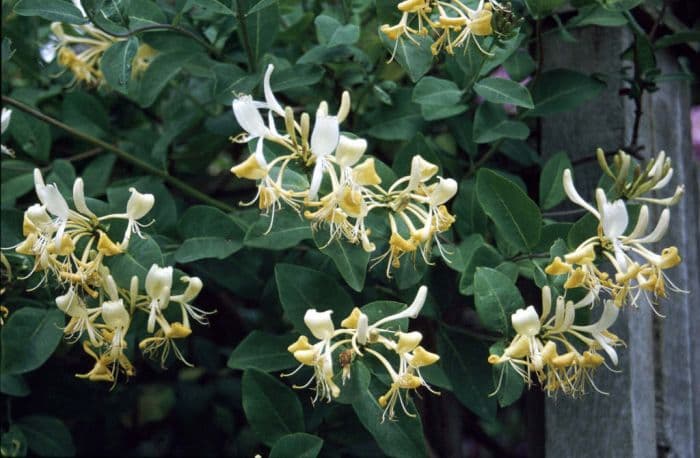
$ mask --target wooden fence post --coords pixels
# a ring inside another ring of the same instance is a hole
[[[686,81],[661,83],[661,90],[644,98],[639,144],[646,146],[642,154],[648,157],[664,148],[673,160],[675,173],[673,184],[685,183],[687,193],[682,203],[672,209],[672,224],[663,246],[677,245],[685,261],[669,274],[675,283],[691,291],[689,295],[676,294],[662,303],[661,312],[667,318],[657,318],[647,306],[625,309],[614,329],[629,345],[622,350],[617,375],[601,368],[597,374],[597,384],[608,396],[591,393],[581,399],[549,399],[545,401],[546,457],[653,457],[657,456],[700,457],[700,321],[692,313],[697,312],[700,283],[698,239],[700,224],[698,191],[700,176],[690,142],[689,85]],[[598,146],[610,152],[630,143],[634,118],[634,103],[618,94],[622,84],[617,76],[621,68],[620,56],[633,39],[627,30],[592,27],[575,31],[576,43],[566,42],[557,37],[547,39],[543,45],[545,68],[567,68],[586,73],[598,73],[610,75],[605,93],[574,111],[542,120],[542,153],[548,155],[565,150],[574,161],[591,157]],[[583,195],[590,197],[601,173],[594,159],[575,168],[576,184]],[[665,55],[660,57],[660,64],[666,72],[674,68],[673,58]]]

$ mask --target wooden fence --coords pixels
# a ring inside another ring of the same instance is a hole
[[[672,208],[671,227],[663,245],[677,245],[685,261],[669,274],[675,283],[689,290],[689,294],[676,294],[661,304],[660,311],[666,318],[659,318],[646,306],[626,310],[614,328],[629,346],[621,355],[618,374],[598,372],[597,384],[608,396],[592,394],[583,399],[548,399],[545,403],[545,452],[547,457],[700,457],[700,284],[699,253],[700,217],[699,206],[700,171],[693,155],[690,134],[690,86],[688,82],[674,81],[660,84],[660,91],[644,97],[639,143],[645,147],[641,154],[647,157],[663,149],[673,160],[675,175],[672,184],[685,183],[686,195],[679,205]],[[559,37],[548,38],[544,47],[544,61],[547,68],[568,68],[590,73],[604,73],[609,75],[607,93],[575,111],[543,119],[541,149],[547,156],[563,150],[575,161],[590,157],[598,146],[611,152],[631,142],[635,108],[633,101],[618,95],[623,82],[615,78],[621,68],[620,56],[633,39],[627,30],[592,27],[576,31],[577,43],[566,42]],[[596,161],[582,162],[575,170],[578,188],[590,197],[600,174]],[[659,57],[659,64],[665,72],[679,71],[672,55],[666,54]]]

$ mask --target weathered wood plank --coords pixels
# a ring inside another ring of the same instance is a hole
[[[611,373],[603,368],[595,375],[599,389],[611,393],[607,396],[592,393],[581,399],[551,399],[546,401],[546,455],[550,457],[600,456],[611,457],[656,457],[656,444],[653,328],[652,314],[648,306],[635,310],[625,310],[613,330],[628,343],[628,348],[620,352],[619,373]],[[612,77],[605,93],[577,110],[543,120],[542,150],[544,154],[552,154],[561,150],[567,151],[574,161],[593,156],[596,147],[614,151],[630,142],[632,104],[618,95],[620,84]],[[586,28],[575,32],[578,43],[568,43],[557,38],[547,39],[544,48],[544,61],[548,68],[564,67],[587,73],[595,72],[618,75],[621,67],[619,57],[630,42],[629,32],[621,29]],[[590,197],[601,173],[594,160],[584,163],[575,170],[577,188]]]

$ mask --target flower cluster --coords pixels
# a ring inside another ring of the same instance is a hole
[[[129,376],[134,374],[134,368],[126,354],[126,336],[138,310],[148,315],[146,332],[150,335],[138,344],[145,354],[160,353],[164,364],[171,348],[177,357],[187,363],[174,341],[186,337],[191,333],[190,318],[205,324],[207,313],[191,305],[202,288],[202,283],[198,277],[181,276],[184,291],[180,294],[173,294],[173,268],[153,265],[145,278],[144,290],[140,288],[139,277],[133,274],[128,285],[120,285],[115,280],[106,261],[125,252],[133,233],[142,238],[141,229],[144,225],[140,222],[152,208],[155,200],[153,195],[140,193],[132,188],[125,212],[98,216],[87,206],[82,178],[75,179],[73,190],[73,204],[75,208],[71,209],[55,184],[46,184],[39,169],[34,170],[35,189],[39,202],[31,206],[24,212],[23,229],[24,240],[14,248],[15,252],[35,258],[33,268],[26,278],[35,273],[42,273],[43,277],[34,288],[53,280],[66,291],[55,298],[56,306],[70,318],[63,332],[69,340],[77,341],[86,335],[83,345],[85,352],[95,359],[95,366],[88,372],[76,376],[94,381],[116,381],[120,371]],[[111,222],[122,220],[127,222],[121,240],[115,243],[109,235]],[[172,323],[164,316],[170,302],[180,305],[181,319]]]
[[[113,36],[98,28],[90,23],[65,25],[60,22],[51,23],[52,39],[41,48],[41,56],[44,61],[50,62],[56,59],[58,64],[72,73],[74,77],[73,82],[83,83],[90,86],[99,86],[104,79],[100,66],[101,58],[108,49],[117,42],[126,40],[126,38]],[[143,73],[156,53],[148,44],[141,44],[132,62],[132,78]],[[73,0],[73,4],[79,9],[84,17],[88,17],[79,0]]]
[[[570,200],[590,213],[598,220],[596,231],[563,257],[557,256],[545,269],[545,273],[556,276],[567,275],[563,285],[564,295],[557,297],[555,315],[550,317],[552,300],[550,288],[546,285],[542,290],[542,312],[539,316],[533,306],[518,310],[510,317],[516,335],[501,355],[490,355],[489,362],[497,366],[507,363],[530,385],[536,380],[549,394],[560,392],[573,396],[585,393],[588,384],[601,393],[593,381],[592,372],[601,365],[606,365],[604,357],[597,352],[602,349],[615,366],[619,361],[614,347],[624,343],[608,329],[614,324],[621,307],[629,304],[636,307],[641,297],[653,308],[659,298],[665,297],[667,288],[676,292],[683,291],[668,279],[665,271],[681,263],[677,247],[669,246],[656,253],[648,245],[659,242],[668,230],[670,222],[670,210],[665,207],[651,230],[649,204],[672,205],[678,202],[684,191],[683,186],[678,186],[672,196],[664,198],[648,197],[649,192],[661,190],[670,182],[673,172],[670,162],[663,152],[648,162],[645,168],[632,165],[632,157],[621,151],[614,158],[612,168],[607,162],[601,149],[597,154],[603,171],[613,180],[612,190],[619,198],[611,200],[602,188],[595,189],[596,208],[584,200],[574,186],[571,171],[567,168],[563,174],[563,187]],[[604,307],[598,322],[587,325],[575,325],[576,311],[585,306],[594,307],[601,302]],[[641,202],[636,223],[630,230],[629,202]],[[578,294],[577,289],[584,297],[576,303],[565,299],[571,293]]]
[[[383,24],[379,30],[391,40],[396,42],[394,49],[394,55],[400,40],[404,37],[416,45],[421,46],[415,36],[425,36],[432,34],[435,38],[431,46],[431,51],[435,56],[443,49],[449,54],[454,54],[456,48],[464,47],[466,49],[472,42],[483,54],[491,55],[488,51],[484,50],[476,37],[496,36],[505,38],[513,27],[512,14],[509,7],[495,1],[486,2],[480,0],[475,9],[471,9],[459,0],[444,1],[440,0],[405,0],[398,3],[397,8],[401,14],[399,22],[393,25]],[[505,20],[500,20],[501,15]]]
[[[407,253],[414,255],[419,251],[428,264],[434,242],[442,253],[438,236],[450,228],[455,219],[445,205],[457,192],[457,183],[454,179],[437,177],[438,167],[417,155],[412,158],[410,174],[397,180],[388,188],[382,187],[382,180],[376,170],[374,157],[363,158],[367,145],[366,140],[340,132],[340,125],[348,115],[350,108],[350,97],[347,91],[343,93],[338,113],[332,116],[325,101],[319,104],[312,129],[310,116],[304,112],[297,122],[291,107],[282,108],[271,90],[270,79],[273,68],[271,64],[265,73],[264,84],[265,102],[255,101],[248,95],[240,95],[232,102],[235,119],[245,132],[232,139],[238,143],[255,142],[254,153],[230,170],[238,177],[257,181],[257,195],[248,205],[257,201],[260,209],[271,214],[270,228],[274,221],[274,214],[284,203],[311,221],[313,230],[325,225],[329,228],[330,242],[341,239],[360,244],[366,252],[374,252],[377,246],[370,240],[371,228],[367,227],[367,217],[372,210],[383,209],[387,211],[391,233],[388,250],[377,258],[378,262],[388,257],[387,277],[392,267],[399,268],[401,256]],[[301,174],[292,170],[292,166],[312,169],[310,181],[293,179]],[[273,158],[265,149],[265,141],[282,147],[283,152]],[[284,121],[285,134],[280,134],[274,121],[276,117]],[[267,111],[267,124],[260,110]]]
[[[608,330],[617,319],[619,308],[610,300],[605,301],[602,313],[597,322],[587,325],[574,325],[577,309],[594,304],[595,295],[590,293],[576,303],[561,296],[556,297],[555,311],[552,316],[552,295],[549,286],[542,288],[542,311],[539,315],[533,306],[518,310],[510,317],[516,335],[501,355],[492,354],[487,360],[493,365],[502,365],[506,363],[530,385],[536,380],[548,394],[560,392],[573,396],[584,394],[589,384],[597,391],[602,393],[595,384],[592,377],[593,372],[602,365],[606,365],[604,357],[598,351],[602,349],[615,366],[619,362],[615,346],[624,344],[617,336]],[[496,391],[500,389],[505,371],[503,367]]]
[[[574,187],[571,171],[565,170],[563,176],[564,189],[570,200],[592,214],[599,222],[597,232],[563,257],[556,257],[545,270],[549,275],[568,275],[564,285],[565,289],[584,288],[597,296],[604,292],[612,298],[617,306],[628,304],[636,306],[641,297],[653,308],[658,298],[666,297],[667,283],[670,290],[676,292],[683,291],[668,279],[665,271],[682,263],[676,246],[664,247],[658,254],[648,246],[661,241],[669,228],[671,211],[667,207],[662,210],[655,225],[650,224],[652,217],[649,204],[668,206],[678,202],[684,191],[683,186],[678,186],[672,196],[665,198],[648,198],[647,193],[660,190],[670,182],[673,171],[663,151],[649,162],[644,171],[638,165],[630,180],[631,157],[621,151],[615,158],[615,173],[602,158],[603,170],[616,181],[613,186],[622,198],[611,200],[602,188],[595,189],[596,207],[585,201]],[[642,202],[635,226],[631,228],[628,204],[632,201]],[[613,267],[609,272],[604,268],[606,261]]]
[[[368,354],[377,359],[386,370],[390,380],[389,390],[377,399],[379,404],[384,410],[382,420],[395,418],[395,408],[398,401],[406,415],[416,416],[407,409],[410,390],[416,390],[422,386],[432,393],[437,394],[426,382],[420,372],[420,368],[433,364],[439,360],[439,356],[428,351],[420,345],[423,335],[419,332],[403,332],[388,328],[387,325],[406,318],[416,318],[424,305],[428,288],[421,286],[412,304],[401,312],[380,319],[373,323],[369,323],[369,317],[358,308],[353,309],[350,315],[341,322],[341,329],[336,329],[331,318],[332,310],[319,312],[314,309],[307,310],[304,321],[311,333],[319,341],[310,344],[308,337],[303,335],[287,349],[301,365],[295,371],[281,376],[291,376],[306,366],[313,367],[314,375],[303,385],[294,388],[306,388],[315,383],[313,403],[320,399],[329,402],[340,395],[341,389],[335,381],[334,362],[336,353],[342,371],[340,375],[342,385],[351,375],[351,367],[354,360]],[[397,354],[399,367],[394,367],[386,356],[372,347]]]

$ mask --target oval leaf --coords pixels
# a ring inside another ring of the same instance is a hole
[[[41,309],[33,307],[25,307],[12,313],[6,324],[1,328],[0,341],[2,343],[0,367],[4,375],[19,374],[31,371],[41,366],[50,356],[56,348],[61,340],[64,323],[64,314],[56,308],[48,309]]]

